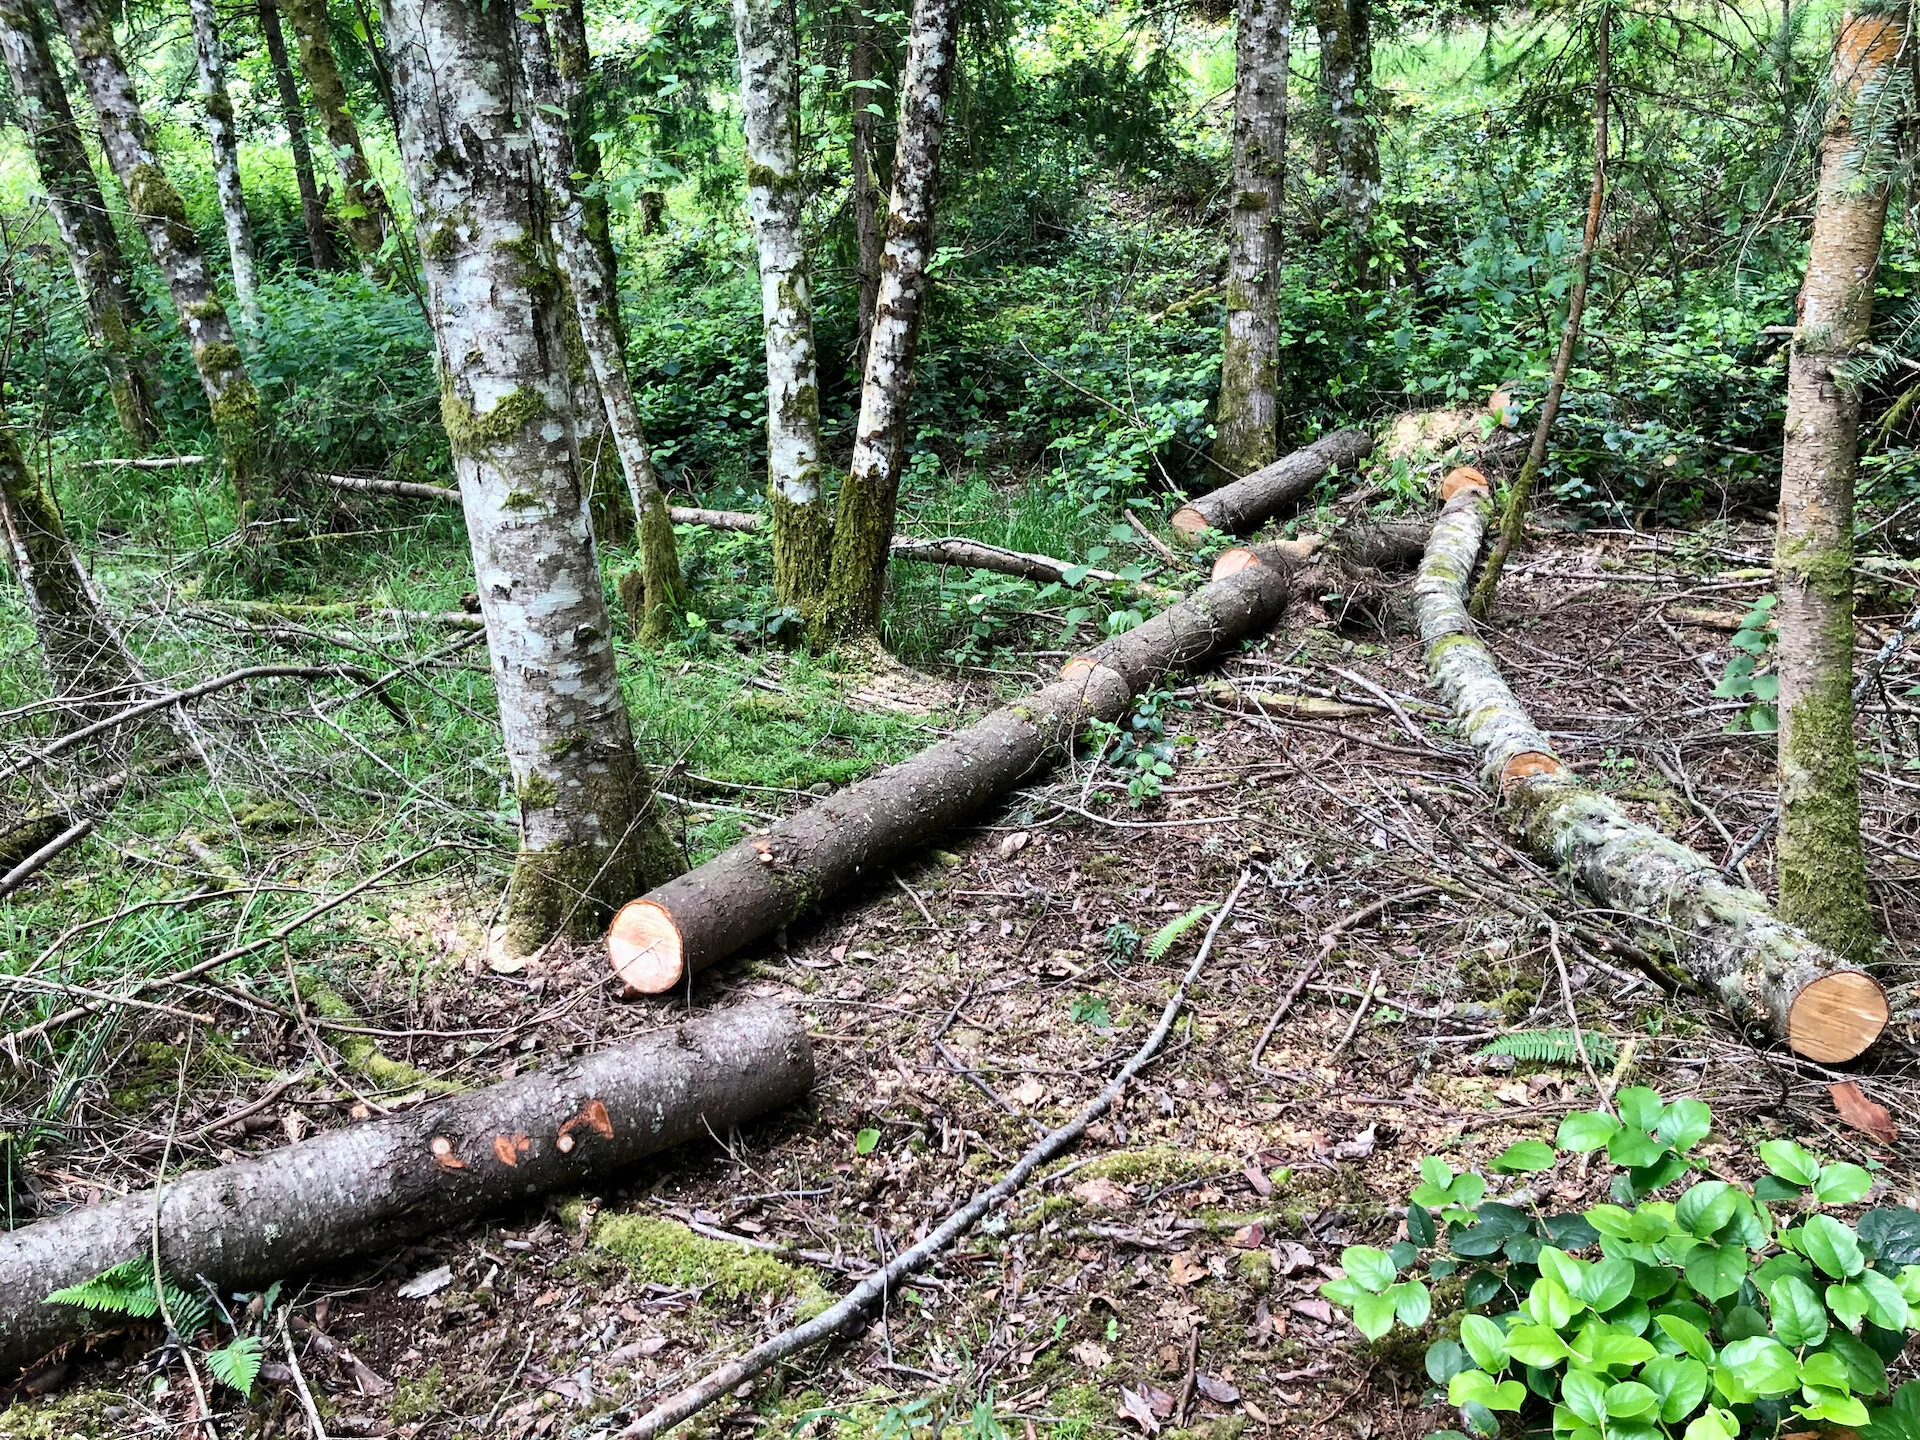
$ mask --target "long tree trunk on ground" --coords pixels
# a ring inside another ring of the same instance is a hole
[[[1290,504],[1304,498],[1329,471],[1350,470],[1373,451],[1373,439],[1365,430],[1352,429],[1335,432],[1179,508],[1170,518],[1170,526],[1178,533],[1196,543],[1210,529],[1241,535],[1252,531]]]
[[[1902,7],[1845,16],[1834,54],[1830,104],[1808,262],[1790,361],[1775,561],[1781,822],[1777,853],[1780,913],[1830,947],[1858,959],[1871,951],[1874,928],[1864,877],[1852,700],[1854,482],[1860,397],[1838,370],[1868,342],[1875,277],[1885,222],[1892,134],[1906,117],[1892,98],[1905,38]]]
[[[1728,882],[1712,861],[1632,819],[1611,797],[1588,789],[1565,767],[1505,683],[1463,604],[1492,506],[1483,479],[1468,470],[1449,478],[1444,509],[1433,531],[1415,588],[1416,611],[1432,677],[1483,761],[1483,771],[1513,827],[1544,864],[1569,873],[1602,906],[1638,917],[1673,939],[1681,966],[1744,1024],[1760,1025],[1810,1059],[1826,1063],[1852,1059],[1875,1041],[1891,1015],[1879,984],[1772,914],[1760,894]]]
[[[240,525],[246,527],[252,505],[258,447],[259,401],[196,234],[188,220],[182,200],[162,169],[152,134],[106,16],[96,0],[55,0],[55,8],[93,105],[104,147],[155,262],[165,279],[191,348],[192,358],[208,400],[226,471],[236,494]]]
[[[148,382],[132,329],[138,313],[124,258],[50,47],[46,26],[35,0],[0,0],[0,41],[25,129],[55,225],[67,250],[82,301],[88,342],[102,354],[114,407],[123,432],[135,450],[143,449],[155,432]]]
[[[813,631],[820,640],[878,630],[889,544],[892,537],[916,350],[927,287],[939,159],[957,45],[958,0],[916,0],[900,92],[898,130],[881,281],[863,383],[862,399],[849,475],[839,494],[826,595]]]
[[[1068,664],[1058,682],[996,711],[949,739],[801,811],[622,908],[607,935],[612,969],[633,991],[660,993],[801,915],[818,902],[984,808],[1067,754],[1090,720],[1117,721],[1136,696],[1172,669],[1193,664],[1267,628],[1280,616],[1290,598],[1292,566],[1264,559],[1211,583],[1125,635]]]
[[[763,306],[768,404],[768,478],[776,599],[811,620],[826,588],[831,527],[825,498],[810,272],[802,234],[803,185],[799,162],[800,131],[797,27],[792,0],[733,0],[744,125],[749,208],[756,237]]]
[[[305,111],[295,74],[289,60],[277,0],[259,0],[257,12],[280,102],[283,124],[286,129],[302,208],[302,221],[311,264],[317,272],[333,271],[338,263],[327,221],[325,200],[315,175],[307,131]]]
[[[511,7],[458,0],[382,0],[382,20],[392,48],[401,143],[442,358],[442,411],[460,487],[509,763],[521,810],[521,845],[509,903],[507,943],[522,952],[561,932],[597,932],[607,903],[671,873],[678,865],[653,812],[648,779],[638,760],[615,666],[611,629],[581,481],[563,353],[559,278],[548,263],[536,170],[513,99],[515,71]]]
[[[82,726],[125,708],[139,682],[138,669],[118,633],[101,608],[65,529],[58,503],[49,484],[29,471],[13,431],[0,413],[0,524],[52,682],[52,694],[67,716]]]
[[[1278,443],[1278,312],[1281,206],[1285,175],[1291,0],[1237,0],[1232,196],[1229,217],[1225,331],[1212,460],[1228,480],[1244,476],[1274,461]]]
[[[584,32],[578,36],[579,54],[570,54],[558,44],[558,15],[548,22],[519,20],[519,52],[552,208],[552,225],[574,307],[577,331],[596,381],[592,401],[600,405],[639,526],[642,589],[640,637],[652,643],[664,638],[683,599],[684,586],[665,500],[644,436],[627,369],[611,244],[604,212],[596,218],[576,178],[591,174],[574,146],[574,128],[566,118],[578,112],[569,73],[577,74],[584,51]],[[597,147],[590,161],[597,168]]]
[[[849,146],[850,201],[854,214],[859,285],[855,361],[858,372],[863,374],[878,297],[884,240],[880,219],[882,195],[876,169],[878,159],[875,69],[876,55],[876,25],[862,0],[856,0],[855,26],[850,50],[848,99],[851,107]]]
[[[1327,109],[1328,140],[1334,167],[1337,198],[1347,226],[1358,279],[1365,284],[1370,267],[1368,234],[1381,189],[1378,142],[1372,111],[1372,66],[1370,0],[1315,0],[1320,52],[1320,84]]]
[[[160,1195],[148,1190],[80,1208],[0,1235],[0,1368],[10,1373],[87,1330],[90,1312],[43,1298],[115,1265],[150,1255],[158,1234],[160,1269],[171,1280],[248,1288],[378,1251],[565,1187],[589,1186],[677,1145],[706,1140],[807,1095],[815,1067],[805,1018],[790,1006],[758,1000],[505,1082],[315,1136],[296,1145],[169,1180]]]
[[[378,256],[383,242],[394,222],[389,201],[367,162],[358,127],[351,111],[331,40],[325,0],[280,0],[286,20],[293,26],[305,75],[341,180],[341,218],[368,275],[381,274]]]
[[[241,314],[251,327],[259,324],[257,267],[251,225],[245,206],[239,167],[238,143],[233,110],[226,83],[226,63],[221,44],[214,0],[188,0],[199,84],[202,96],[237,303]]]
[[[1532,492],[1547,452],[1550,435],[1577,349],[1593,261],[1603,218],[1607,179],[1611,6],[1603,6],[1599,13],[1594,98],[1594,158],[1589,199],[1581,247],[1575,258],[1567,312],[1541,412],[1521,471],[1507,493],[1500,531],[1470,603],[1474,617],[1484,620],[1493,606],[1504,563],[1522,537]]]

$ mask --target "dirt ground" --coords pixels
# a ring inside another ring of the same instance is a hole
[[[333,1436],[595,1436],[615,1433],[656,1398],[773,1331],[923,1234],[1093,1096],[1146,1036],[1206,928],[1194,923],[1156,960],[1145,943],[1166,924],[1251,876],[1165,1049],[1107,1120],[845,1343],[808,1354],[696,1422],[712,1435],[1138,1435],[1414,1437],[1456,1423],[1419,1368],[1425,1338],[1368,1343],[1316,1293],[1348,1243],[1389,1243],[1421,1155],[1471,1166],[1595,1103],[1593,1080],[1707,1099],[1718,1123],[1704,1151],[1724,1175],[1750,1175],[1752,1141],[1777,1133],[1879,1169],[1881,1203],[1920,1204],[1913,1133],[1920,1111],[1920,964],[1916,964],[1920,735],[1906,697],[1920,664],[1897,662],[1868,702],[1883,760],[1862,779],[1870,863],[1896,1020],[1886,1040],[1844,1075],[1793,1059],[1670,982],[1652,938],[1622,930],[1509,845],[1464,749],[1447,735],[1407,628],[1305,613],[1221,670],[1245,690],[1295,694],[1312,712],[1257,714],[1222,703],[1209,675],[1159,708],[1178,760],[1160,798],[1128,805],[1124,778],[1085,759],[693,987],[693,1013],[775,995],[805,1010],[819,1073],[810,1102],[601,1185],[333,1273],[290,1279],[296,1359]],[[1770,741],[1724,733],[1741,704],[1711,697],[1730,639],[1725,623],[1765,588],[1766,536],[1727,527],[1701,535],[1590,534],[1533,548],[1510,574],[1492,642],[1515,689],[1576,770],[1719,862],[1753,835],[1773,808]],[[389,1058],[473,1084],[673,1021],[690,1006],[620,1003],[597,953],[551,953],[508,975],[481,966],[471,921],[494,897],[448,892],[367,935],[365,984],[347,998]],[[241,1069],[197,1076],[175,1126],[176,1151],[210,1162],[346,1119],[363,1100],[341,1064],[257,1103],[309,1053],[301,1033],[262,1022]],[[0,1420],[0,1437],[171,1433],[188,1403],[177,1365],[159,1389],[146,1333],[106,1337],[32,1377]],[[115,1063],[116,1116],[31,1176],[47,1210],[146,1184],[164,1146],[176,1088],[164,1018]],[[1567,1027],[1569,1005],[1618,1060],[1595,1071],[1480,1053],[1503,1033]],[[275,1344],[251,1409],[225,1408],[222,1435],[306,1435],[287,1354]],[[1840,1123],[1826,1087],[1847,1077],[1904,1121],[1892,1148]],[[1538,1179],[1565,1206],[1603,1199],[1605,1177],[1571,1163]],[[1901,620],[1892,599],[1864,604],[1864,652]],[[1772,888],[1766,840],[1744,858],[1755,884]],[[1268,1035],[1270,1019],[1317,956],[1318,967]]]

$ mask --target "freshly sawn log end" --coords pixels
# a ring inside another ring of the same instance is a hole
[[[1276,541],[1256,546],[1234,546],[1223,552],[1215,561],[1210,572],[1210,579],[1219,580],[1257,565],[1293,565],[1306,564],[1327,544],[1324,536],[1308,534],[1294,539]]]
[[[1469,466],[1461,466],[1450,471],[1441,482],[1440,497],[1443,504],[1464,490],[1475,489],[1490,493],[1489,484],[1484,474],[1476,468]]]
[[[1209,522],[1201,512],[1190,504],[1175,511],[1169,521],[1171,528],[1190,540],[1194,540],[1209,528]]]
[[[1788,1045],[1797,1053],[1816,1062],[1829,1064],[1852,1060],[1867,1049],[1891,1021],[1890,1007],[1883,987],[1864,972],[1844,970],[1819,976],[1801,988],[1788,1005]]]
[[[617,914],[605,939],[614,975],[634,994],[662,994],[675,987],[685,975],[683,944],[679,930],[666,908],[644,897],[627,903]]]

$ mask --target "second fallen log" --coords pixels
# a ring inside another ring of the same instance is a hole
[[[1328,471],[1351,469],[1372,452],[1373,440],[1364,430],[1350,429],[1334,432],[1248,475],[1197,498],[1174,512],[1169,521],[1174,530],[1194,542],[1208,529],[1239,535],[1255,529],[1287,506],[1305,497]]]
[[[609,1173],[685,1141],[717,1133],[804,1096],[813,1082],[812,1049],[803,1016],[790,1006],[759,1001],[701,1018],[544,1071],[329,1132],[253,1159],[195,1172],[166,1184],[158,1203],[150,1191],[92,1205],[0,1235],[0,1373],[30,1363],[86,1329],[87,1312],[43,1298],[127,1261],[150,1255],[157,1225],[162,1271],[197,1288],[198,1276],[220,1288],[248,1287],[369,1253],[558,1188],[601,1183]]]

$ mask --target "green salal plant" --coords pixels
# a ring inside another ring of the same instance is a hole
[[[1406,1239],[1388,1248],[1349,1246],[1341,1257],[1345,1275],[1320,1287],[1371,1340],[1429,1323],[1434,1281],[1457,1280],[1463,1310],[1457,1339],[1439,1337],[1426,1350],[1426,1371],[1474,1434],[1494,1435],[1501,1411],[1558,1440],[1724,1440],[1849,1427],[1866,1440],[1920,1440],[1920,1381],[1891,1392],[1886,1368],[1920,1325],[1920,1210],[1870,1209],[1851,1225],[1829,1211],[1864,1200],[1873,1179],[1860,1165],[1824,1162],[1792,1140],[1770,1139],[1756,1151],[1767,1172],[1751,1188],[1713,1175],[1695,1150],[1712,1126],[1708,1105],[1635,1087],[1616,1096],[1619,1118],[1600,1112],[1574,1113],[1561,1122],[1553,1146],[1534,1139],[1513,1144],[1488,1167],[1521,1187],[1501,1200],[1487,1199],[1488,1179],[1427,1156],[1407,1207]],[[1615,1168],[1609,1201],[1576,1213],[1550,1213],[1521,1177],[1555,1169],[1568,1156],[1602,1151]],[[1440,1431],[1427,1440],[1453,1440],[1460,1431]]]

